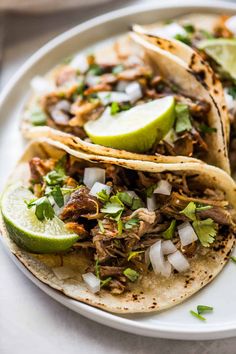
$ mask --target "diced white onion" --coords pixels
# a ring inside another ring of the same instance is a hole
[[[166,240],[162,242],[162,250],[164,255],[167,255],[173,253],[177,250],[175,246],[171,240]]]
[[[158,186],[155,188],[154,193],[154,194],[158,194],[169,195],[171,194],[172,186],[169,182],[165,180],[161,180],[160,182],[159,180]]]
[[[172,23],[167,25],[161,28],[155,28],[151,30],[147,31],[151,34],[162,37],[167,38],[174,38],[177,34],[186,35],[186,32],[183,27],[178,24],[174,22]]]
[[[165,261],[164,256],[162,250],[161,240],[160,240],[150,247],[149,255],[150,259],[153,269],[154,273],[159,274],[161,274],[166,277],[169,277],[171,273],[171,266],[169,262]]]
[[[82,277],[88,288],[91,292],[96,293],[100,291],[100,281],[93,273],[89,272],[82,275]]]
[[[116,90],[120,92],[125,92],[126,88],[130,83],[129,81],[121,80],[117,83]]]
[[[131,102],[132,103],[133,103],[138,100],[143,96],[141,87],[139,83],[137,82],[132,82],[126,87],[125,91],[129,97]]]
[[[143,63],[141,59],[141,58],[136,55],[129,55],[128,59],[126,60],[126,64],[129,65],[139,65]]]
[[[54,108],[50,110],[50,113],[52,118],[56,123],[60,125],[60,124],[63,125],[67,124],[69,120],[69,115],[68,115],[61,110],[56,108]]]
[[[36,76],[31,80],[30,84],[32,88],[35,92],[37,94],[42,95],[40,94],[45,94],[49,92],[54,90],[55,88],[53,84],[46,79],[40,76]]]
[[[88,70],[89,66],[87,59],[87,57],[83,54],[77,54],[72,60],[69,65],[73,68],[79,70],[82,74],[86,72]]]
[[[183,223],[177,227],[178,231],[178,232],[180,239],[181,244],[183,247],[188,245],[192,243],[198,239],[198,238],[193,228],[189,222],[185,222]]]
[[[106,91],[108,92],[98,92],[97,95],[98,97],[101,101],[103,105],[106,105],[113,102],[118,102],[118,103],[122,102],[126,102],[130,100],[130,98],[127,94],[120,92],[110,91]]]
[[[157,203],[155,195],[152,195],[152,197],[147,197],[147,209],[150,211],[155,211],[153,210],[157,209]]]
[[[233,16],[229,18],[225,21],[225,25],[235,36],[236,34],[236,16]]]
[[[100,83],[101,79],[99,76],[92,75],[88,74],[86,77],[86,81],[85,79],[87,85],[90,87],[92,87]]]
[[[183,272],[189,269],[190,266],[188,261],[184,255],[178,250],[177,251],[171,254],[167,257],[170,264],[179,272]]]
[[[89,194],[93,196],[97,196],[97,193],[102,192],[100,191],[105,190],[108,195],[111,193],[111,187],[105,184],[99,182],[95,182],[95,183],[91,189],[89,193]]]
[[[236,106],[236,102],[230,94],[228,94],[227,89],[224,89],[224,91],[226,103],[228,110],[233,110]]]
[[[85,168],[84,171],[84,176],[83,181],[86,186],[87,186],[90,190],[95,183],[96,182],[105,183],[105,169],[97,168],[93,168],[93,167],[91,168]]]

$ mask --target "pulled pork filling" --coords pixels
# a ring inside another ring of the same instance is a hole
[[[87,121],[96,120],[102,115],[106,108],[110,107],[112,115],[127,110],[136,105],[141,104],[160,98],[171,95],[175,96],[177,118],[174,128],[163,141],[156,143],[148,153],[153,154],[181,155],[186,156],[203,157],[208,149],[204,135],[215,132],[207,124],[207,116],[210,110],[210,106],[206,101],[184,96],[179,88],[167,81],[163,77],[154,74],[152,68],[148,65],[138,56],[132,56],[132,62],[130,56],[120,58],[120,63],[108,64],[98,64],[95,57],[91,55],[83,59],[87,61],[87,70],[82,73],[68,65],[61,66],[55,74],[55,89],[39,98],[39,107],[31,111],[32,125],[45,124],[52,127],[77,136],[83,139],[88,138],[83,127]],[[129,98],[128,92],[131,87],[136,92]],[[39,111],[42,113],[38,121]]]
[[[102,164],[98,166],[87,162],[76,160],[70,156],[66,155],[59,160],[34,158],[29,162],[31,173],[30,187],[37,199],[36,208],[41,205],[40,200],[47,198],[57,216],[65,223],[68,230],[79,235],[78,241],[73,245],[71,252],[82,248],[90,260],[90,265],[85,274],[98,280],[100,285],[96,292],[103,288],[114,294],[120,294],[129,289],[132,282],[136,282],[147,272],[153,270],[157,274],[169,277],[172,271],[185,272],[189,267],[189,259],[195,256],[201,247],[214,247],[215,240],[225,236],[234,231],[234,224],[232,220],[228,203],[225,199],[223,192],[209,188],[197,180],[197,176],[188,176],[183,173],[149,173],[127,169],[119,166]]]

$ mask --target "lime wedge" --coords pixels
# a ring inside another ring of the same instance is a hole
[[[156,141],[160,141],[168,132],[172,128],[175,117],[174,109],[175,103],[172,95],[146,103],[138,105],[126,111],[111,115],[109,106],[99,119],[87,122],[84,127],[87,134],[94,143],[109,147],[127,150],[134,152],[144,152],[149,150]]]
[[[220,64],[224,71],[228,73],[229,73],[232,78],[236,79],[236,39],[228,39],[221,38],[217,39],[210,39],[199,42],[198,47],[203,50],[219,64]]]
[[[39,221],[35,215],[33,209],[28,209],[24,201],[32,200],[35,196],[26,188],[19,185],[11,185],[4,193],[2,198],[1,207],[2,215],[7,229],[12,240],[20,247],[32,252],[41,253],[46,253],[63,251],[68,249],[75,243],[79,236],[70,232],[65,228],[65,224],[56,216],[51,220]]]

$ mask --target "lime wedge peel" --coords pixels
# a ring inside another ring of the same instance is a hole
[[[34,198],[34,196],[26,187],[16,184],[7,188],[2,197],[1,204],[1,210],[4,222],[11,238],[18,246],[28,251],[38,253],[47,253],[64,251],[70,248],[77,240],[79,236],[69,232],[66,228],[64,223],[56,216],[51,220],[39,221],[35,215],[33,209],[28,209],[24,201],[28,201]]]
[[[220,64],[223,69],[228,73],[229,73],[232,78],[236,79],[236,39],[228,39],[220,38],[218,39],[211,39],[200,41],[198,44],[198,48],[203,50],[219,64]]]
[[[108,107],[101,117],[94,121],[87,122],[84,127],[86,132],[92,141],[94,143],[105,146],[135,152],[144,152],[149,150],[156,141],[160,141],[169,131],[172,127],[174,123],[175,117],[174,109],[175,105],[174,96],[168,96],[150,102],[138,105],[126,111],[121,112],[115,115],[110,115],[110,108]]]

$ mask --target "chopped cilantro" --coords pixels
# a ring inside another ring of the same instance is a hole
[[[65,176],[66,174],[66,168],[67,156],[66,154],[62,156],[56,163],[54,168],[56,172],[60,174],[61,176]]]
[[[113,74],[118,74],[124,70],[124,66],[121,64],[119,64],[113,68],[112,71]]]
[[[182,214],[183,214],[191,220],[193,221],[196,220],[196,214],[195,216],[196,208],[196,204],[194,202],[190,202],[182,211],[179,212]]]
[[[131,229],[136,226],[139,225],[139,219],[137,218],[131,218],[131,219],[127,221],[124,225],[124,228],[127,230]]]
[[[103,190],[97,193],[97,198],[103,202],[104,203],[108,202],[110,198],[110,197],[107,193],[107,192],[104,188]]]
[[[100,279],[100,267],[99,262],[100,261],[96,260],[95,265],[95,274],[98,279]]]
[[[139,273],[134,270],[130,268],[126,268],[123,272],[123,273],[131,282],[135,282],[138,278],[139,277]]]
[[[190,313],[195,317],[202,321],[206,321],[206,318],[205,318],[198,313],[192,310],[190,310]]]
[[[105,204],[103,208],[101,208],[101,212],[107,214],[115,215],[119,212],[124,210],[124,206],[123,208],[120,204],[115,203],[111,203],[109,202]]]
[[[202,36],[208,39],[213,39],[214,37],[211,33],[203,29],[201,29],[199,30]]]
[[[97,64],[92,64],[91,66],[90,64],[89,72],[88,70],[89,74],[97,76],[102,75],[104,71],[102,67]]]
[[[233,87],[229,87],[227,91],[228,91],[228,94],[232,96],[234,100],[235,98],[236,100],[236,86],[231,86]]]
[[[46,123],[47,117],[46,115],[40,107],[34,107],[34,108],[30,113],[30,118],[31,122],[34,126],[38,126],[45,125]]]
[[[176,119],[175,130],[178,133],[182,132],[186,130],[191,130],[192,126],[190,119],[190,115],[188,106],[186,104],[178,103],[175,106]]]
[[[59,173],[57,171],[53,170],[54,171],[50,171],[45,177],[44,175],[44,181],[45,181],[47,185],[51,186],[60,185],[63,183],[65,176],[63,176]]]
[[[112,277],[109,277],[103,280],[101,280],[100,285],[100,287],[103,287],[107,285],[112,279]]]
[[[191,34],[195,32],[195,27],[191,24],[184,24],[183,27],[187,33],[191,33]]]
[[[180,41],[188,45],[191,45],[191,41],[187,33],[186,35],[184,34],[179,34],[181,33],[177,34],[174,36],[175,39]]]
[[[204,305],[198,305],[197,307],[197,311],[200,316],[201,314],[207,312],[211,312],[213,311],[213,307],[208,306]]]
[[[210,205],[201,204],[197,204],[196,209],[197,212],[200,211],[208,210],[212,208],[212,206]]]
[[[123,203],[131,208],[131,210],[136,210],[142,207],[143,207],[143,203],[141,199],[138,197],[133,197],[127,192],[119,192],[117,195],[118,197]]]
[[[146,252],[144,251],[133,251],[129,253],[127,260],[129,261],[133,258],[139,255],[140,254]]]
[[[28,208],[33,208],[31,207],[35,206],[35,214],[38,219],[38,220],[42,221],[46,219],[53,219],[55,213],[47,197],[45,196],[38,199],[29,201],[31,202],[26,202]]]
[[[193,227],[201,243],[204,247],[209,247],[210,244],[213,243],[217,232],[216,228],[216,224],[214,222],[211,218],[208,218],[204,220],[197,220],[193,221]]]
[[[234,262],[236,263],[236,256],[231,256],[230,259]]]
[[[50,193],[54,199],[55,203],[59,206],[57,207],[62,207],[64,204],[64,199],[63,195],[59,186],[57,186],[53,188]]]
[[[117,197],[118,195],[118,197],[125,205],[130,206],[132,205],[133,199],[129,193],[125,192],[118,192]]]
[[[112,102],[111,106],[111,110],[110,111],[111,115],[113,115],[117,114],[120,110],[119,104],[118,103],[114,101],[115,102]]]
[[[136,210],[143,207],[143,203],[141,199],[139,198],[135,198],[137,197],[133,198],[132,207],[131,205],[131,210]]]
[[[154,184],[146,188],[145,193],[146,191],[146,195],[148,198],[152,197],[153,193],[157,186],[157,184]]]
[[[172,239],[174,235],[176,224],[176,220],[173,219],[170,224],[168,228],[162,233],[163,237],[167,240]]]
[[[209,126],[205,124],[201,124],[200,127],[199,126],[201,132],[204,133],[213,133],[217,131],[217,129],[213,127],[209,127]]]
[[[104,233],[105,230],[103,224],[101,220],[98,220],[98,225],[101,232],[102,233]]]

